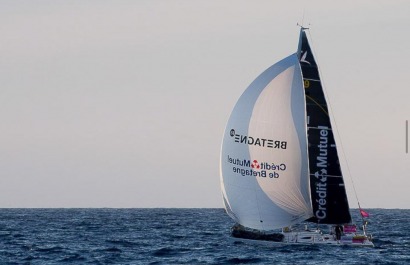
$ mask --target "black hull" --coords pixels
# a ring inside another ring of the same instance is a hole
[[[283,242],[285,236],[281,233],[269,233],[257,230],[246,228],[242,226],[238,225],[236,225],[232,227],[231,232],[232,237],[237,238],[248,239],[257,240],[268,241],[279,242]]]

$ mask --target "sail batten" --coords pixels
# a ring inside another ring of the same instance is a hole
[[[339,178],[344,176],[340,175],[322,175],[325,177],[339,177]],[[316,177],[318,176],[314,174],[310,174],[310,176],[314,176]],[[343,184],[344,185],[343,183],[338,184],[341,185]]]
[[[332,131],[332,128],[324,127],[314,127],[310,126],[306,128],[311,129],[323,130]]]

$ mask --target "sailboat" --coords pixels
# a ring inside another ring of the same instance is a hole
[[[308,28],[301,27],[297,52],[271,66],[256,78],[243,93],[236,104],[227,123],[223,138],[220,160],[220,173],[223,201],[226,212],[236,223],[232,228],[232,237],[243,240],[254,240],[285,244],[315,244],[373,246],[371,236],[366,233],[366,223],[358,228],[352,221],[336,144],[329,114],[329,109],[322,86],[318,68],[306,32]]]

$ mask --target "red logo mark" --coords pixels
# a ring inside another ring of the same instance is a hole
[[[261,169],[260,168],[260,166],[257,160],[254,160],[251,166],[251,168]]]

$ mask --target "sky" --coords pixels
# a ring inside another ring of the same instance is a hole
[[[266,68],[296,51],[299,33],[297,22],[309,26],[311,40],[338,132],[337,140],[342,144],[342,165],[351,207],[358,207],[352,181],[362,208],[410,208],[410,154],[406,154],[405,121],[410,120],[409,49],[410,1],[369,0],[357,1],[204,0],[66,1],[22,1],[0,0],[0,207],[223,207],[219,176],[219,153],[224,128],[235,102],[250,83]]]

